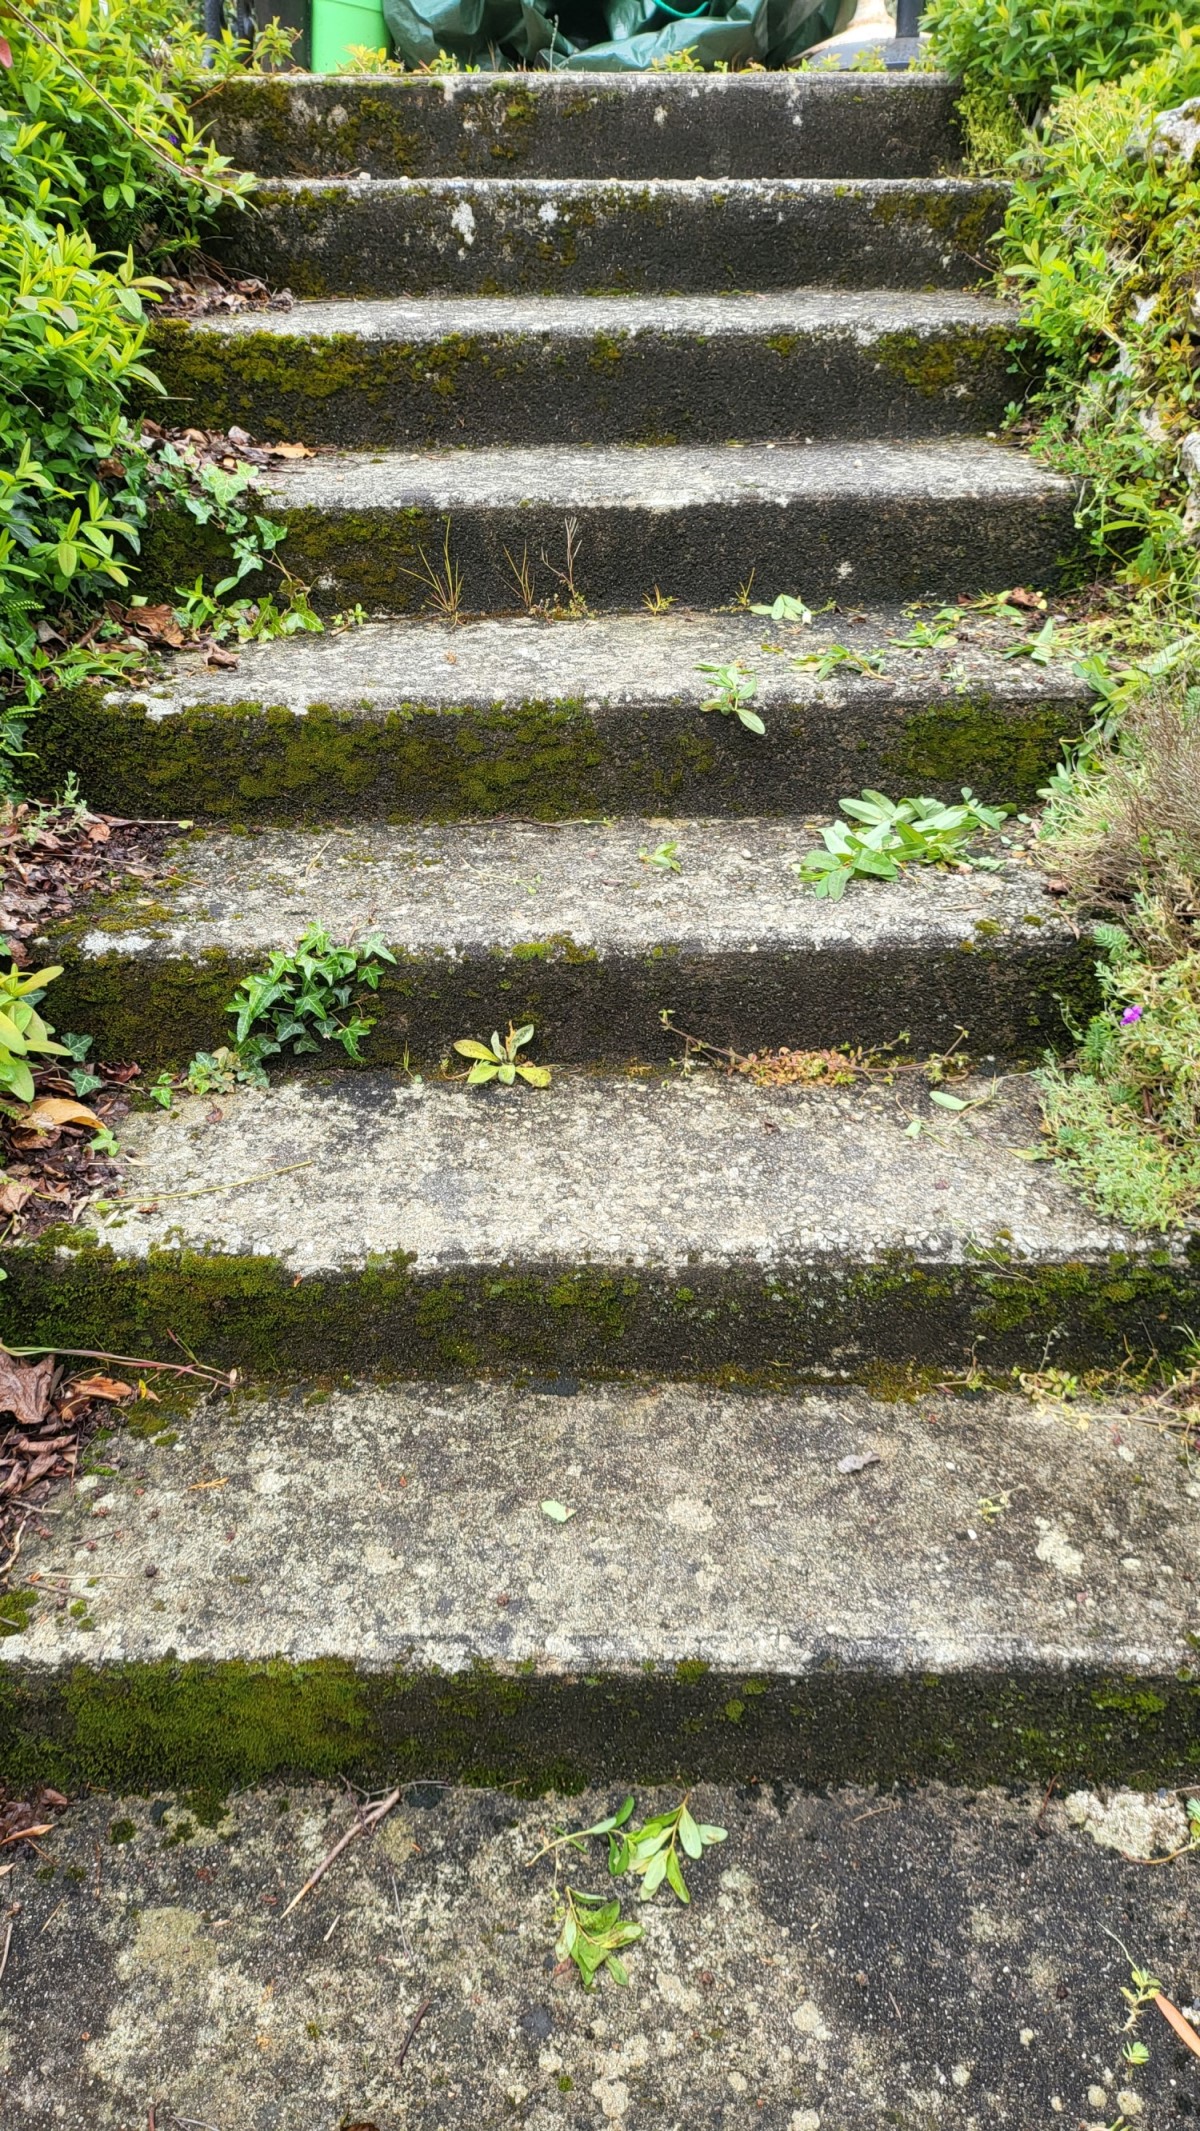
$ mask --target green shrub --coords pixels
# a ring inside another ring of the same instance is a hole
[[[7,682],[7,707],[0,719],[0,758],[11,760],[21,747],[25,717],[53,677],[68,678],[95,661],[85,652],[60,651],[105,597],[125,590],[146,514],[148,483],[144,455],[122,420],[129,390],[152,391],[155,381],[143,361],[147,306],[157,286],[145,267],[185,265],[224,197],[243,198],[250,181],[230,176],[226,162],[198,138],[187,104],[204,52],[187,10],[163,0],[31,0],[30,9],[0,0],[0,17],[9,63],[0,66],[0,410],[0,682]],[[38,620],[55,617],[59,635],[39,641]],[[235,65],[239,53],[227,45],[222,66]]]
[[[930,37],[933,60],[962,81],[970,96],[987,106],[1005,107],[1026,122],[1032,121],[1060,88],[1111,81],[1157,59],[1174,23],[1181,27],[1200,27],[1200,0],[1180,0],[1173,11],[1157,0],[928,0],[921,27]]]

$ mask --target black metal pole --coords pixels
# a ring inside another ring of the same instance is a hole
[[[922,0],[897,0],[896,27],[896,38],[914,39],[918,37],[922,6]]]

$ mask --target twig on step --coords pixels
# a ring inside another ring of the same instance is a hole
[[[401,1794],[398,1786],[382,1800],[359,1817],[331,1849],[283,1912],[280,1921],[285,1920],[306,1896],[319,1882],[344,1849],[358,1837],[374,1828],[398,1802]]]

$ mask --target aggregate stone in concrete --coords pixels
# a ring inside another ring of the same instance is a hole
[[[904,1029],[913,1056],[965,1041],[997,1058],[1033,1057],[1069,1036],[1059,1001],[1068,985],[1082,1012],[1096,993],[1088,934],[1062,921],[1039,876],[1012,859],[1006,872],[924,872],[894,883],[865,883],[838,903],[817,898],[798,884],[793,867],[815,838],[803,824],[658,820],[416,829],[401,835],[387,826],[193,836],[164,857],[179,872],[147,896],[142,930],[136,900],[112,931],[103,898],[94,907],[91,927],[67,955],[63,1010],[93,1030],[100,1053],[132,1049],[145,1065],[216,1046],[227,1034],[225,1008],[233,983],[316,924],[340,942],[379,937],[396,956],[371,1002],[373,1061],[438,1063],[472,1020],[535,1021],[542,1045],[566,1063],[673,1057],[681,1046],[661,1019],[742,1053],[783,1044],[892,1044]],[[187,1020],[185,969],[209,970],[219,961],[229,972],[221,997],[199,987]]]
[[[701,1664],[732,1685],[848,1673],[868,1696],[881,1682],[957,1674],[966,1698],[1010,1677],[1061,1693],[1080,1678],[1159,1682],[1187,1663],[1200,1621],[1200,1490],[1178,1438],[1109,1404],[1090,1413],[998,1395],[967,1401],[946,1390],[911,1404],[886,1404],[854,1391],[787,1397],[658,1386],[577,1390],[425,1384],[290,1391],[197,1407],[159,1445],[118,1433],[22,1548],[22,1571],[36,1605],[26,1632],[6,1636],[0,1654],[8,1675],[69,1674],[76,1665],[340,1659],[363,1673],[463,1674],[480,1665],[563,1683],[601,1673],[609,1684]],[[772,1746],[759,1737],[745,1765],[773,1775]],[[1104,1839],[1103,1808],[1094,1798],[1077,1812]]]
[[[627,1951],[628,1989],[604,1979],[590,1997],[557,1963],[554,1864],[528,1862],[557,1829],[588,1826],[620,1804],[623,1787],[541,1802],[412,1782],[376,1833],[354,1843],[290,1918],[282,1911],[353,1819],[354,1798],[334,1786],[270,1786],[236,1796],[201,1822],[189,1798],[83,1798],[6,1883],[17,1902],[0,2024],[6,2120],[17,2131],[132,2131],[201,2123],[212,2131],[498,2131],[517,2122],[532,2131],[961,2131],[1175,2131],[1200,2106],[1200,2069],[1152,2007],[1136,2027],[1149,2061],[1134,2070],[1123,2059],[1130,1960],[1151,1969],[1177,2006],[1200,1998],[1200,1916],[1192,1861],[1147,1870],[1096,1844],[1044,1790],[796,1793],[777,1786],[699,1787],[694,1810],[728,1836],[688,1870],[690,1907],[663,1892],[646,1905],[617,1885],[645,1936]],[[557,1878],[594,1892],[609,1890],[600,1843],[568,1854]],[[637,1791],[637,1816],[673,1807],[680,1793]]]
[[[936,435],[998,427],[1013,390],[1009,351],[1016,312],[987,299],[956,294],[798,291],[751,297],[461,297],[327,301],[169,329],[156,351],[156,368],[174,399],[178,419],[309,442],[350,447],[528,442],[532,414],[555,442],[689,442],[824,436]]]
[[[669,177],[720,176],[928,176],[954,165],[962,149],[954,85],[943,75],[843,75],[779,71],[756,75],[638,76],[522,73],[516,76],[360,77],[289,76],[224,82],[204,102],[204,116],[223,152],[243,167],[275,175],[342,175],[354,168],[380,176],[480,175]]]
[[[221,246],[226,263],[307,297],[419,294],[436,290],[493,294],[791,288],[808,283],[859,289],[977,286],[986,245],[1003,218],[1008,189],[990,180],[774,178],[723,179],[513,178],[376,179],[358,176],[322,180],[266,179],[257,192],[254,218],[228,216]]]

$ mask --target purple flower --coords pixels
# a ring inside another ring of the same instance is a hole
[[[1131,1005],[1125,1009],[1121,1018],[1122,1026],[1128,1026],[1134,1024],[1142,1018],[1143,1010],[1141,1006]]]

